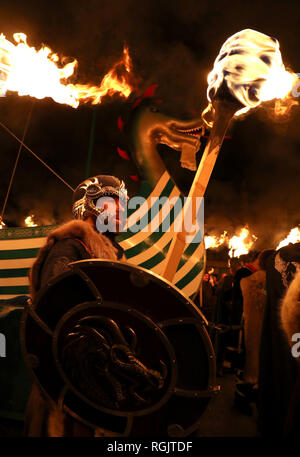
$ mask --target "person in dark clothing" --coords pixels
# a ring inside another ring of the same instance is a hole
[[[267,264],[266,278],[267,300],[262,330],[259,369],[259,423],[260,433],[264,436],[299,436],[300,425],[293,420],[291,412],[294,408],[293,401],[294,391],[300,363],[292,355],[288,340],[285,335],[280,316],[282,301],[286,291],[300,266],[300,243],[289,245],[278,250],[268,259]]]
[[[245,350],[245,362],[242,374],[239,378],[239,381],[236,386],[235,396],[235,400],[238,405],[243,406],[243,410],[249,414],[253,413],[253,404],[257,403],[258,389],[259,361],[259,357],[261,337],[261,332],[267,299],[266,288],[266,267],[268,258],[275,252],[273,249],[266,249],[260,253],[258,258],[259,262],[259,269],[251,275],[240,280],[241,288],[243,295],[243,330]]]
[[[258,257],[259,253],[254,253],[242,256],[240,256],[239,260],[241,266],[236,270],[233,281],[233,287],[232,320],[232,324],[239,325],[241,322],[243,311],[243,297],[241,289],[240,284],[241,279],[249,276],[258,269]]]
[[[258,383],[259,361],[259,352],[261,335],[261,331],[267,299],[266,288],[266,265],[268,257],[275,252],[273,249],[266,249],[260,253],[258,258],[259,264],[258,270],[251,275],[242,279],[240,283],[243,296],[243,321],[245,344],[246,359],[243,376],[244,381],[255,385]]]
[[[202,308],[201,310],[204,314],[208,321],[212,321],[214,316],[216,300],[215,288],[210,280],[210,275],[207,273],[205,273],[203,278],[202,285]]]
[[[31,297],[33,301],[37,293],[42,288],[53,278],[69,270],[71,262],[92,258],[110,259],[115,261],[122,259],[123,251],[114,240],[114,236],[120,228],[120,205],[127,201],[124,183],[112,176],[100,175],[86,180],[78,186],[74,193],[73,200],[73,214],[76,220],[64,224],[50,233],[43,248],[40,249],[38,256],[30,272],[30,285]],[[47,398],[36,382],[34,382],[27,406],[25,421],[25,436],[93,436],[90,429],[69,416]],[[100,233],[99,228],[103,223],[104,216],[115,229],[115,233],[110,232]],[[116,203],[111,207],[112,202]],[[106,197],[111,197],[109,201]]]
[[[223,325],[227,326],[231,325],[232,299],[233,277],[234,276],[230,273],[223,275],[218,285],[217,290],[217,297],[216,310],[214,318],[214,321],[217,326]],[[230,332],[225,332],[215,331],[212,336],[214,343],[215,351],[216,355],[217,375],[222,376],[223,374],[223,362],[224,364],[226,346],[230,343]]]
[[[258,253],[252,253],[254,252],[239,257],[230,259],[229,264],[230,270],[233,277],[231,308],[230,316],[228,316],[228,325],[232,327],[231,329],[227,329],[226,334],[220,338],[224,341],[225,350],[227,347],[228,352],[227,356],[225,355],[231,363],[231,369],[235,371],[243,368],[245,351],[244,350],[244,346],[242,326],[243,304],[243,298],[240,283],[241,279],[251,275],[257,268],[258,258]]]

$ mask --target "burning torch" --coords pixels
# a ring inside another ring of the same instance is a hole
[[[216,60],[212,71],[208,76],[208,86],[207,95],[210,103],[203,114],[210,110],[213,112],[213,123],[211,133],[193,182],[183,212],[183,221],[188,212],[191,216],[194,228],[197,216],[195,210],[197,198],[203,198],[227,129],[233,117],[244,113],[264,101],[275,99],[282,99],[288,96],[297,80],[297,75],[286,70],[283,64],[278,41],[264,34],[250,29],[246,29],[233,35],[224,43]],[[183,222],[181,231],[176,233],[170,246],[161,275],[171,282],[175,274],[186,244],[187,231]]]

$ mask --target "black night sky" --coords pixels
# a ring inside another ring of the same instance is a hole
[[[136,98],[152,84],[158,84],[156,95],[161,101],[160,111],[185,119],[192,118],[195,112],[200,115],[206,104],[206,78],[223,42],[231,35],[245,28],[251,28],[279,39],[284,64],[296,73],[300,71],[299,37],[300,25],[300,7],[297,1],[242,1],[218,2],[195,0],[142,0],[88,0],[81,2],[66,0],[56,3],[35,1],[1,0],[0,30],[10,41],[14,32],[25,32],[28,36],[28,43],[39,48],[42,42],[61,55],[79,60],[77,82],[97,84],[111,67],[121,56],[124,42],[128,45],[133,64],[133,72],[136,79],[136,90],[126,102],[119,97],[107,98],[98,106],[84,105],[76,109],[55,103],[52,99],[37,100],[12,94],[0,99],[0,121],[21,137],[29,110],[33,103],[33,111],[25,143],[75,188],[86,176],[86,164],[93,113],[96,109],[96,133],[90,175],[105,173],[115,174],[126,181],[131,194],[138,190],[138,184],[129,178],[137,173],[133,163],[120,159],[116,146],[126,149],[127,138],[116,128],[119,115],[126,119]],[[300,110],[296,104],[288,117],[274,121],[266,110],[259,109],[232,123],[229,133],[230,138],[225,140],[206,194],[205,211],[206,230],[221,232],[226,229],[231,231],[246,223],[259,239],[257,247],[272,247],[300,221],[300,127]],[[23,149],[4,217],[8,225],[22,225],[27,214],[34,213],[39,224],[61,223],[71,217],[71,191],[25,150]],[[2,207],[19,144],[0,127],[0,203]]]

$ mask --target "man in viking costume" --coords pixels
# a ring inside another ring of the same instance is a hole
[[[32,301],[40,289],[56,276],[68,271],[71,262],[92,258],[107,259],[116,261],[122,258],[124,252],[113,239],[120,229],[121,211],[127,201],[127,194],[124,182],[113,176],[105,175],[100,175],[85,180],[74,191],[72,211],[75,219],[64,224],[50,233],[44,246],[40,250],[37,258],[30,272],[30,286]],[[50,404],[34,381],[27,407],[25,422],[25,436],[91,436],[91,431],[81,423],[77,422],[57,407]]]
[[[22,325],[23,354],[34,380],[25,418],[25,435],[54,437],[109,436],[187,436],[198,428],[199,420],[212,396],[220,390],[215,384],[215,370],[213,349],[204,326],[207,322],[194,304],[176,288],[152,272],[123,261],[123,253],[113,237],[122,231],[125,218],[121,213],[126,206],[127,197],[124,184],[112,176],[97,176],[82,183],[74,192],[73,211],[76,220],[65,224],[51,233],[32,268],[30,276],[32,300],[27,304]]]

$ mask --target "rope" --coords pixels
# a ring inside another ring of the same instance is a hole
[[[70,189],[74,192],[75,189],[70,186],[66,181],[39,157],[21,140],[10,130],[1,122],[0,121],[0,126],[1,126],[12,136],[26,149],[35,157],[47,168],[59,179]]]
[[[9,184],[4,203],[2,209],[0,218],[3,222],[3,218],[6,207],[7,202],[10,192],[15,173],[20,156],[20,155],[22,148],[22,144],[25,138],[28,128],[33,110],[34,102],[33,102],[28,113],[27,119],[25,125],[22,138],[22,143],[20,144],[17,156],[12,173]]]

